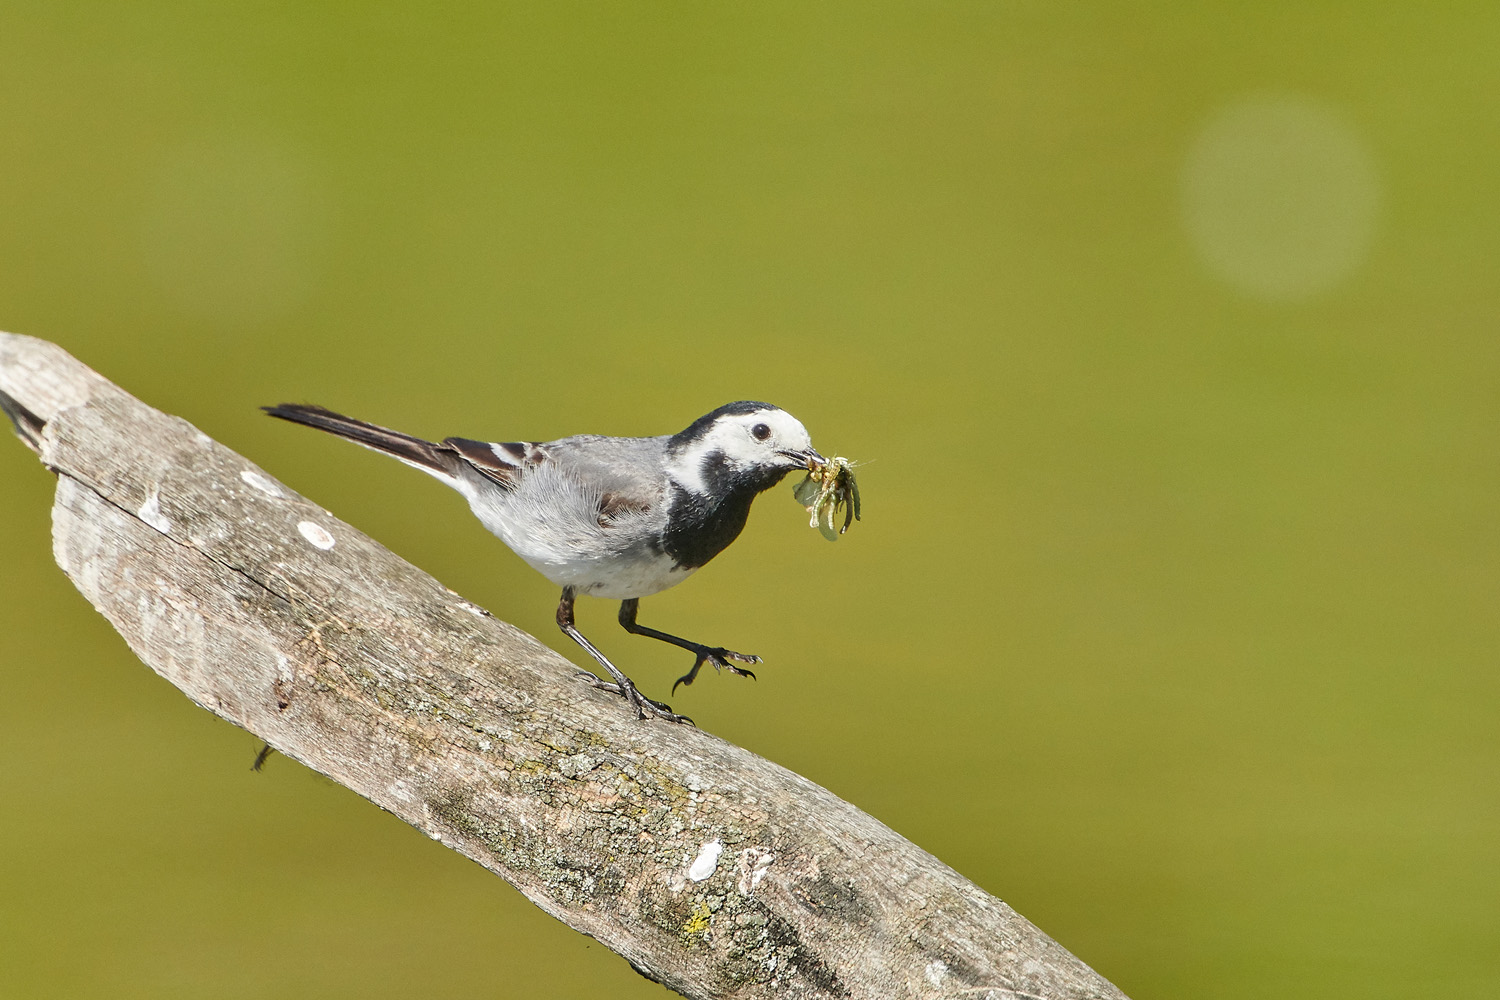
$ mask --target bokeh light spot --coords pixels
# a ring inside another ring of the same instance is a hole
[[[1366,257],[1375,232],[1380,198],[1380,183],[1374,160],[1358,133],[1333,107],[1304,96],[1257,96],[1228,105],[1210,118],[1196,137],[1187,155],[1182,182],[1182,208],[1185,226],[1202,261],[1217,276],[1250,296],[1270,301],[1300,301],[1330,289],[1352,274]]]

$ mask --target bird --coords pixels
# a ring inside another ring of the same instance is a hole
[[[261,408],[271,416],[319,429],[388,455],[437,478],[463,495],[481,524],[562,591],[555,618],[559,629],[592,657],[611,679],[584,670],[578,675],[596,687],[622,696],[640,718],[691,724],[691,719],[648,697],[575,626],[574,605],[580,595],[620,601],[618,621],[626,631],[672,644],[695,655],[693,667],[672,686],[691,685],[704,664],[754,679],[746,665],[760,663],[760,657],[689,640],[638,623],[639,601],[684,581],[734,541],[744,528],[753,500],[795,470],[814,471],[825,463],[802,423],[785,410],[764,402],[742,400],[719,406],[676,433],[650,437],[620,437],[584,434],[543,442],[518,441],[490,442],[454,436],[435,443],[313,405],[288,403]]]

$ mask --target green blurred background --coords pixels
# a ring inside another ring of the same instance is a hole
[[[259,404],[310,400],[420,434],[508,438],[672,432],[726,399],[768,398],[801,417],[820,448],[860,459],[867,520],[834,546],[819,539],[784,487],[762,499],[742,540],[688,585],[645,602],[643,622],[763,654],[758,684],[708,675],[673,701],[706,728],[793,768],[863,807],[1020,910],[1134,997],[1393,997],[1500,993],[1500,679],[1497,674],[1500,165],[1500,7],[1477,5],[912,4],[564,5],[45,4],[10,1],[0,11],[0,328],[52,339],[153,405],[183,416],[475,600],[577,659],[552,626],[555,591],[471,521],[460,498],[397,464],[259,415]],[[0,995],[11,997],[665,996],[601,946],[556,924],[499,880],[283,757],[251,775],[256,739],[197,708],[140,664],[51,564],[47,520],[52,480],[20,445],[0,445]],[[688,665],[671,650],[620,633],[610,604],[584,602],[580,624],[656,696]]]

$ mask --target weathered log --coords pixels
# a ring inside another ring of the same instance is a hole
[[[612,948],[646,976],[690,997],[972,997],[1121,998],[1120,992],[1013,910],[868,815],[792,772],[693,727],[636,720],[618,698],[579,682],[569,661],[470,603],[184,421],[149,408],[47,341],[0,333],[0,399],[21,435],[59,477],[52,520],[55,556],[62,569],[142,660],[200,704],[502,876],[547,913]]]

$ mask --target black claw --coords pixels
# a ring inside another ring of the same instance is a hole
[[[697,727],[691,718],[673,712],[669,705],[646,698],[637,692],[633,692],[638,701],[633,700],[638,714],[638,718],[643,720],[649,717],[663,718],[668,721],[679,724],[684,723]],[[651,706],[648,713],[646,706]]]
[[[704,648],[699,653],[692,669],[675,682],[672,689],[674,695],[677,688],[682,685],[691,685],[704,664],[711,664],[717,672],[726,669],[735,675],[756,679],[756,675],[750,670],[736,666],[729,662],[730,658],[740,658],[744,662],[761,662],[759,657],[747,656],[743,654],[738,654],[719,648],[710,649]]]
[[[697,727],[690,717],[673,712],[669,705],[644,697],[633,685],[626,688],[617,683],[603,680],[589,671],[578,671],[576,676],[587,681],[590,685],[604,691],[620,695],[635,708],[638,719],[659,718],[675,723],[685,723]]]
[[[622,601],[619,618],[621,626],[633,634],[645,636],[669,643],[694,653],[696,658],[692,669],[674,683],[672,691],[685,684],[691,685],[704,663],[712,663],[716,672],[726,668],[733,674],[755,678],[753,673],[733,665],[730,661],[735,660],[746,663],[760,663],[762,658],[754,655],[738,653],[721,647],[710,647],[641,625],[636,621],[639,599],[632,598]]]
[[[725,669],[729,670],[732,674],[754,678],[754,673],[744,668],[734,665],[731,660],[747,663],[758,663],[762,662],[760,657],[747,654],[741,654],[720,648],[708,651],[708,660],[714,664],[716,670]]]

